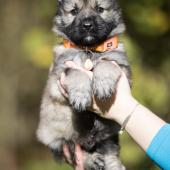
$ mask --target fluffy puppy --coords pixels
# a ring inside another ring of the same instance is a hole
[[[79,143],[81,147],[86,153],[86,158],[84,161],[85,170],[123,170],[125,169],[119,158],[119,147],[118,132],[120,128],[117,123],[100,117],[92,112],[88,111],[88,107],[92,106],[92,96],[94,95],[96,99],[105,102],[113,96],[115,92],[115,88],[121,73],[119,69],[113,65],[110,61],[115,61],[126,73],[130,82],[130,69],[122,44],[119,44],[117,48],[98,52],[95,50],[97,46],[103,43],[112,37],[117,36],[125,30],[125,26],[123,22],[120,8],[119,8],[117,0],[58,0],[58,8],[57,13],[54,19],[54,25],[53,30],[76,47],[77,48],[65,48],[63,45],[55,47],[54,52],[54,61],[50,69],[48,80],[42,100],[40,115],[40,121],[37,133],[38,139],[52,150],[57,159],[61,160],[64,158],[63,151],[63,145],[67,144],[74,160],[74,151],[75,143]],[[72,61],[83,67],[86,62],[88,58],[93,65],[93,76],[92,81],[83,71],[68,68],[65,64],[66,61]],[[58,81],[64,71],[66,76],[65,87],[68,94],[68,100],[63,96],[58,85]],[[103,112],[108,110],[103,106]]]

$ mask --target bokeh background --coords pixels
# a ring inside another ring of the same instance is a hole
[[[52,59],[52,50],[54,45],[62,41],[60,38],[55,36],[51,31],[52,23],[52,19],[56,11],[56,0],[0,0],[0,170],[71,170],[68,166],[57,165],[51,154],[46,147],[37,142],[35,132],[37,126],[39,114],[39,109],[41,97],[47,78],[48,69]],[[170,28],[170,0],[120,0],[124,15],[124,18],[127,25],[127,33],[122,37],[127,50],[128,56],[133,72],[133,94],[138,100],[167,121],[170,122]],[[143,151],[139,148],[127,134],[121,136],[122,149],[121,150],[121,157],[128,170],[159,170],[147,157]]]

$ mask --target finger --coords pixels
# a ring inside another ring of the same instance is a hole
[[[66,61],[65,63],[69,68],[78,69],[83,71],[84,69],[80,66],[72,61]]]
[[[75,149],[76,159],[76,164],[77,164],[75,168],[75,170],[84,170],[83,163],[83,151],[81,149],[80,145],[77,144]]]
[[[125,89],[126,93],[127,91],[130,92],[131,91],[130,88],[129,82],[125,72],[121,69],[121,68],[115,61],[111,61],[114,65],[120,69],[121,73],[121,74],[118,81],[117,87],[117,91],[119,91],[119,89]]]
[[[118,67],[120,66],[114,61],[111,61],[112,63]]]
[[[64,88],[64,82],[65,78],[64,80],[65,77],[62,77],[62,74],[60,80],[57,81],[57,84],[60,91],[64,97],[68,98],[68,95],[65,89]]]
[[[66,161],[70,164],[72,164],[71,157],[69,150],[67,146],[68,145],[64,145],[63,147],[63,151]]]
[[[122,71],[121,77],[120,77],[117,85],[118,87],[117,88],[118,90],[116,91],[121,91],[123,93],[127,92],[126,93],[128,92],[131,93],[131,91],[128,79],[125,73]]]
[[[64,88],[65,76],[65,74],[63,73],[61,73],[60,82],[62,87]]]
[[[83,68],[77,64],[72,61],[69,61],[65,62],[66,65],[71,68],[80,70],[86,73],[87,75],[88,73],[88,75],[92,80],[93,72],[91,71],[89,71]]]
[[[68,67],[73,68],[77,68],[76,62],[75,64],[73,61],[66,61],[65,63]]]

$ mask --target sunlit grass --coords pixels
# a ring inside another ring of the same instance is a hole
[[[55,161],[51,160],[31,160],[29,161],[25,164],[24,165],[20,170],[74,170],[71,167],[65,164],[57,164]]]

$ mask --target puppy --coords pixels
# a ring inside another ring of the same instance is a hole
[[[63,149],[63,145],[67,145],[71,154],[72,161],[74,161],[74,155],[75,143],[79,144],[86,154],[86,158],[84,161],[85,170],[123,170],[125,169],[119,158],[119,145],[118,134],[120,127],[117,123],[100,117],[87,109],[92,105],[92,96],[94,95],[96,99],[106,103],[115,93],[116,89],[116,85],[121,74],[120,69],[116,67],[109,61],[115,61],[125,72],[130,81],[130,67],[122,44],[116,44],[117,36],[126,30],[122,19],[122,15],[117,0],[58,0],[58,8],[57,13],[54,19],[54,25],[53,30],[65,39],[64,45],[56,46],[54,50],[54,61],[50,69],[48,80],[42,100],[40,112],[40,121],[37,134],[39,140],[50,148],[58,160],[62,160],[64,158]],[[93,74],[92,80],[83,72],[79,70],[68,68],[65,64],[66,61],[72,61],[84,68],[88,60],[91,62]],[[58,81],[61,77],[61,73],[65,73],[66,77],[64,86],[68,94],[68,100],[62,95]],[[103,107],[103,112],[107,112],[107,108]]]

